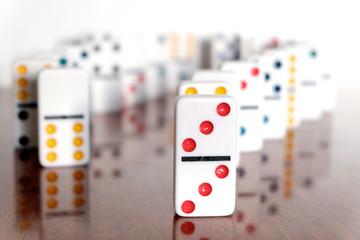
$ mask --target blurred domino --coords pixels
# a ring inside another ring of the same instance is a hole
[[[264,85],[263,81],[264,77],[264,73],[257,64],[235,61],[233,62],[226,62],[222,65],[221,69],[225,71],[233,71],[236,73],[238,78],[233,87],[238,97],[239,111],[239,115],[243,117],[239,118],[240,126],[239,132],[240,136],[239,142],[240,150],[247,152],[259,151],[263,144],[263,107]]]
[[[232,214],[235,207],[236,169],[235,165],[237,156],[236,151],[236,128],[237,108],[235,100],[231,97],[222,95],[189,95],[185,96],[180,96],[177,100],[175,110],[175,137],[175,209],[177,214],[181,216],[224,216]]]
[[[264,139],[278,139],[282,138],[285,134],[286,129],[287,93],[286,89],[287,87],[287,73],[285,69],[281,60],[275,57],[263,56],[251,56],[248,60],[249,62],[253,62],[258,64],[262,70],[264,74],[262,76],[264,77],[263,82],[264,89],[263,102],[263,114],[264,125],[263,129]]]
[[[89,91],[89,76],[84,70],[76,69],[51,69],[41,72],[39,79],[39,140],[40,152],[39,156],[41,165],[49,167],[71,166],[88,164],[90,157],[90,149],[89,124],[90,114]]]
[[[227,83],[222,81],[204,82],[189,81],[185,81],[185,82],[180,83],[178,89],[178,95],[199,94],[209,94],[207,95],[216,94],[226,94],[231,95],[230,92],[231,92],[230,85]]]
[[[19,59],[14,62],[14,93],[15,97],[14,104],[14,111],[15,117],[14,126],[15,124],[14,133],[14,140],[16,148],[23,148],[36,147],[38,142],[37,121],[37,82],[39,73],[42,69],[56,66],[54,61],[41,59],[25,58],[27,59]]]

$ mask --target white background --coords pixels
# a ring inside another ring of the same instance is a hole
[[[160,0],[130,0],[124,1],[96,0],[2,0],[0,7],[0,87],[10,87],[12,82],[11,73],[11,64],[14,58],[30,55],[37,50],[51,49],[61,38],[75,36],[81,32],[96,30],[104,30],[118,34],[125,33],[141,33],[141,34],[172,31],[201,33],[236,32],[249,36],[276,36],[287,38],[309,40],[313,41],[322,47],[322,53],[326,52],[333,74],[340,84],[353,84],[358,82],[360,66],[358,59],[360,55],[360,44],[359,28],[360,20],[359,7],[356,1],[316,1],[304,0],[300,1],[280,0],[271,1],[267,0],[236,1],[232,0],[184,0],[180,1]]]

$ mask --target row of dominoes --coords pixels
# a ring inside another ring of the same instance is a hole
[[[50,51],[38,51],[31,57],[35,59],[50,59],[57,65],[61,67],[79,67],[87,70],[91,77],[94,86],[92,96],[93,109],[95,113],[115,112],[125,107],[143,103],[147,100],[163,96],[170,91],[175,91],[178,82],[189,79],[193,72],[200,67],[205,68],[216,68],[221,62],[243,58],[250,52],[257,52],[261,49],[276,45],[269,44],[269,39],[258,41],[247,39],[236,34],[221,34],[206,36],[190,34],[179,34],[175,33],[143,36],[135,35],[127,35],[117,36],[109,34],[96,33],[81,35],[77,38],[63,43]]]
[[[53,61],[36,59],[28,60],[16,60],[15,65],[15,133],[14,139],[16,148],[29,148],[39,146],[40,150],[39,158],[40,162],[43,166],[56,166],[79,165],[86,164],[90,158],[89,128],[90,130],[90,82],[88,74],[84,70],[76,69],[70,69],[52,68],[57,65]]]
[[[234,208],[235,176],[236,164],[241,164],[240,153],[257,152],[261,150],[264,140],[282,139],[289,127],[284,154],[286,176],[284,183],[291,181],[291,172],[288,168],[293,156],[293,131],[302,121],[314,121],[319,119],[322,113],[331,110],[335,99],[328,80],[322,76],[321,61],[317,50],[312,44],[298,44],[277,49],[266,50],[261,55],[249,56],[248,61],[237,61],[223,62],[219,70],[204,70],[196,71],[191,80],[181,83],[178,88],[178,98],[175,109],[175,211],[181,216],[222,216],[231,214]],[[217,116],[214,110],[223,104],[227,104],[226,110],[230,109],[234,115],[224,118]],[[225,180],[218,176],[217,172],[226,173]],[[288,194],[290,188],[285,188],[283,193]],[[279,185],[278,178],[275,183]]]

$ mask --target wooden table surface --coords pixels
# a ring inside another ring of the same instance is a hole
[[[38,166],[36,150],[15,151],[12,142],[13,132],[11,95],[9,91],[0,91],[0,102],[0,239],[206,239],[360,239],[360,89],[339,89],[335,111],[323,115],[318,121],[305,122],[293,132],[290,147],[286,139],[265,142],[262,152],[242,155],[244,167],[238,170],[238,179],[236,209],[232,216],[217,218],[182,218],[175,215],[173,208],[173,187],[172,126],[173,98],[150,102],[146,106],[126,110],[119,114],[94,117],[92,131],[92,162],[88,167],[46,169]],[[284,154],[286,148],[293,148],[293,156],[290,161]]]

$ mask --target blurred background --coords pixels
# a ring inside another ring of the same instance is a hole
[[[275,0],[271,1],[261,0],[247,1],[221,0],[203,1],[205,0],[192,1],[188,0],[176,1],[157,0],[149,1],[138,0],[128,1],[100,0],[55,0],[51,1],[41,0],[27,1],[23,0],[3,1],[0,12],[0,87],[5,88],[10,87],[12,82],[11,65],[14,58],[28,56],[36,50],[51,50],[62,40],[76,36],[84,32],[104,31],[119,35],[124,34],[139,34],[143,35],[170,32],[191,32],[197,34],[222,33],[238,33],[242,36],[276,36],[282,39],[308,40],[316,43],[322,50],[330,62],[333,76],[342,85],[354,84],[358,74],[357,69],[357,59],[360,53],[360,36],[357,30],[360,19],[356,1],[345,0],[341,1],[312,1],[308,0],[298,1]]]

